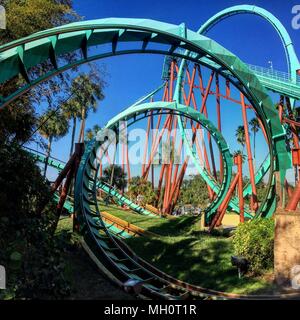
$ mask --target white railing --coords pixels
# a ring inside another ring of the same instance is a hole
[[[285,82],[291,82],[291,78],[289,73],[275,70],[271,68],[266,68],[249,64],[247,64],[250,70],[254,71],[257,75],[259,75],[270,78],[280,81]],[[300,84],[300,76],[297,76],[297,83]]]

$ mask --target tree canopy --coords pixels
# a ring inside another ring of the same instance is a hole
[[[118,189],[123,191],[126,188],[127,184],[127,174],[123,171],[121,166],[112,164],[104,169],[103,174],[102,181]]]

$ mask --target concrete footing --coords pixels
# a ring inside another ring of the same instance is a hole
[[[289,212],[279,209],[275,215],[275,232],[274,255],[274,262],[275,280],[278,285],[287,289],[300,289],[300,212]],[[296,287],[298,283],[298,288]]]

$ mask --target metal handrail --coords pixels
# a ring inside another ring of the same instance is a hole
[[[250,64],[247,64],[250,70],[254,71],[257,75],[260,75],[265,77],[274,79],[285,82],[289,82],[292,83],[291,79],[291,75],[289,73],[272,69],[273,68],[265,68],[263,67]],[[296,83],[300,85],[300,76],[297,76],[297,78]]]

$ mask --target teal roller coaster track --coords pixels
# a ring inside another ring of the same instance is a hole
[[[175,89],[169,101],[145,102],[165,86],[161,86],[119,114],[107,123],[106,127],[118,132],[118,123],[125,119],[130,125],[153,115],[171,115],[177,118],[182,140],[187,147],[189,157],[192,159],[199,173],[214,194],[212,201],[206,209],[206,222],[210,223],[217,215],[218,209],[227,198],[231,187],[233,162],[229,148],[219,128],[214,125],[204,113],[189,106],[184,97],[185,75],[189,63],[206,68],[235,88],[249,103],[261,123],[270,153],[254,175],[256,185],[268,174],[267,192],[255,214],[246,206],[245,218],[270,217],[276,208],[275,171],[279,173],[283,186],[287,169],[292,167],[290,151],[286,143],[286,129],[289,124],[283,124],[267,91],[276,92],[290,101],[293,109],[294,102],[300,98],[300,81],[297,75],[300,65],[290,37],[281,22],[268,11],[254,6],[243,5],[229,8],[218,13],[201,26],[198,32],[191,31],[184,24],[175,25],[153,20],[111,18],[77,22],[39,32],[0,47],[0,84],[5,85],[7,81],[17,77],[23,78],[23,85],[15,91],[0,97],[0,110],[37,85],[73,67],[104,58],[129,54],[162,54],[180,61]],[[212,298],[232,298],[247,299],[255,297],[223,293],[194,286],[172,278],[136,256],[119,238],[128,236],[103,221],[98,205],[96,191],[100,189],[140,214],[157,217],[154,213],[139,206],[110,186],[100,182],[98,176],[101,158],[97,157],[97,151],[104,143],[95,139],[86,144],[76,177],[74,205],[70,202],[65,202],[65,206],[69,211],[74,210],[76,220],[80,225],[80,230],[84,238],[83,245],[90,256],[110,279],[121,286],[130,279],[140,282],[142,286],[141,296],[149,298],[180,299],[191,297]],[[279,34],[286,53],[288,68],[287,74],[245,64],[235,55],[204,34],[218,22],[233,15],[243,13],[255,14],[267,20]],[[206,167],[201,166],[184,131],[186,118],[206,129],[215,142],[220,152],[223,176],[218,181]],[[38,161],[49,164],[60,171],[64,169],[66,164],[54,158],[47,159],[44,155],[29,150]],[[30,70],[47,61],[52,63],[52,69],[34,79],[30,75]],[[72,62],[60,65],[59,56],[81,50],[82,55]],[[228,201],[228,207],[238,213],[240,212],[239,199],[232,195]],[[244,188],[242,196],[246,197],[252,194],[254,185],[249,183]],[[175,70],[164,70],[164,74],[173,74]],[[209,85],[207,91],[203,93],[204,98],[209,92]],[[257,298],[275,298],[262,296]]]

